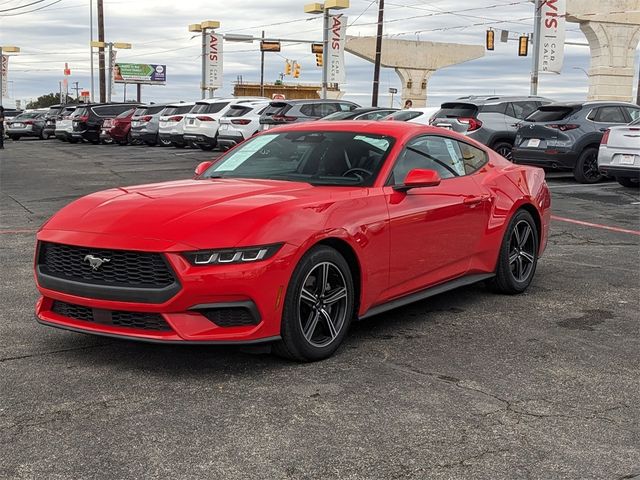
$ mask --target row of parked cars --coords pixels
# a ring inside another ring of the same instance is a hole
[[[640,106],[623,102],[594,101],[570,103],[557,103],[543,97],[468,96],[444,103],[438,108],[416,108],[400,110],[389,108],[363,108],[352,102],[340,100],[285,100],[271,101],[261,97],[217,98],[188,102],[142,105],[123,103],[53,106],[45,114],[33,112],[31,135],[46,138],[53,135],[58,139],[75,143],[79,142],[128,144],[135,143],[207,150],[230,148],[257,133],[284,124],[317,120],[393,120],[428,124],[455,131],[481,142],[515,163],[572,171],[576,180],[582,183],[595,183],[605,176],[613,176],[624,186],[637,186],[640,169]],[[23,135],[14,124],[8,128],[9,137],[16,139]],[[26,122],[17,117],[13,121],[24,126]]]

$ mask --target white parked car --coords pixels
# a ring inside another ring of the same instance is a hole
[[[71,138],[71,134],[73,130],[73,116],[77,108],[74,104],[69,106],[65,106],[63,110],[59,114],[56,120],[54,134],[55,138],[64,141],[69,141]]]
[[[260,116],[269,105],[269,101],[260,101],[253,103],[244,103],[231,105],[226,114],[220,118],[220,124],[218,132],[218,145],[223,149],[228,149],[251,137],[259,131],[260,127],[259,121]]]
[[[175,147],[182,148],[187,144],[183,138],[184,130],[185,116],[191,111],[196,104],[195,102],[181,102],[179,103],[169,104],[162,113],[159,120],[159,139],[164,145],[169,143]]]
[[[640,117],[627,125],[621,126],[612,126],[603,135],[599,149],[597,161],[599,170],[602,174],[612,176],[622,185],[626,187],[636,188],[640,187]]]
[[[440,107],[426,107],[422,108],[413,108],[400,110],[393,113],[384,119],[385,120],[406,121],[425,125],[429,125],[431,119],[440,109]]]
[[[248,97],[240,98],[214,98],[197,101],[190,113],[186,114],[184,126],[184,141],[196,145],[203,150],[211,150],[216,147],[220,118],[227,113],[231,105],[255,102],[264,99]]]

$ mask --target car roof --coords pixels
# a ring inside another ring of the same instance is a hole
[[[453,101],[443,102],[443,104],[450,103],[469,103],[477,105],[481,105],[489,103],[498,103],[506,101],[521,101],[536,100],[553,101],[550,99],[539,96],[510,96],[488,95],[486,96],[468,96],[460,97]]]
[[[292,99],[290,100],[273,100],[269,103],[274,104],[274,103],[293,104],[316,103],[330,103],[341,102],[343,103],[356,104],[353,102],[345,100],[331,99]]]
[[[421,133],[425,134],[429,133],[438,134],[442,134],[441,128],[414,123],[395,121],[371,121],[367,120],[345,121],[341,120],[331,121],[318,120],[313,122],[304,122],[278,127],[272,130],[266,130],[270,133],[275,133],[289,131],[333,131],[356,132],[391,136],[397,138],[409,137]]]
[[[209,104],[223,102],[252,102],[264,100],[265,102],[269,100],[258,97],[221,97],[219,98],[202,99],[195,102],[197,104]]]
[[[195,100],[194,102],[178,102],[166,104],[166,107],[171,107],[188,106],[192,106],[196,104]]]

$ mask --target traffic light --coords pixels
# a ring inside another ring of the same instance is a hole
[[[492,29],[488,29],[486,33],[486,49],[490,51],[493,51],[495,46],[495,33]]]
[[[290,62],[288,61],[290,60],[285,60],[284,76],[285,75],[291,75],[292,71],[292,67]]]
[[[528,48],[529,38],[527,35],[523,35],[519,37],[519,44],[518,55],[526,57],[528,54]]]
[[[316,55],[315,53],[316,59],[316,64],[318,67],[322,67],[323,65],[323,54],[321,53],[317,53]]]
[[[293,77],[295,78],[299,78],[300,74],[300,70],[301,68],[299,64],[295,61],[294,60],[293,67]]]

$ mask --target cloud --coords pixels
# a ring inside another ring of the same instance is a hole
[[[105,0],[105,31],[107,40],[131,42],[134,49],[117,53],[120,61],[167,64],[167,86],[143,86],[144,101],[190,100],[199,97],[200,39],[187,31],[187,25],[209,19],[220,20],[222,32],[259,35],[263,29],[267,36],[299,39],[320,40],[321,18],[303,13],[304,0],[226,0],[193,0],[178,2],[174,0]],[[64,63],[68,62],[72,70],[69,82],[78,81],[83,88],[89,89],[89,10],[87,1],[63,0],[52,7],[24,15],[0,18],[0,44],[14,44],[22,47],[22,53],[11,59],[9,74],[14,97],[28,99],[58,89]],[[483,0],[437,0],[426,2],[411,0],[386,0],[385,35],[397,38],[475,44],[483,44],[485,28],[508,29],[515,35],[532,30],[532,5],[529,1]],[[528,94],[531,58],[517,58],[515,42],[504,44],[496,42],[496,50],[477,60],[439,70],[429,81],[428,104],[434,105],[461,95],[494,93],[503,94]],[[589,69],[589,48],[567,46],[563,74],[541,76],[539,94],[561,100],[585,98],[588,80],[580,68]],[[226,42],[224,67],[225,85],[219,94],[230,94],[239,75],[245,81],[258,81],[260,58],[257,44]],[[265,79],[272,83],[283,69],[285,58],[296,59],[302,66],[301,83],[319,83],[321,74],[307,44],[287,43],[280,54],[265,54]],[[348,83],[342,87],[346,98],[364,104],[370,103],[373,68],[371,63],[346,53]],[[345,12],[349,17],[349,35],[375,35],[378,4],[369,0],[351,0],[351,7]],[[393,69],[382,69],[380,105],[389,103],[388,87],[400,88],[400,83]],[[587,42],[576,24],[568,24],[568,41]],[[1,4],[0,9],[19,5],[19,0],[10,0]],[[115,97],[122,98],[122,86],[116,86]]]

